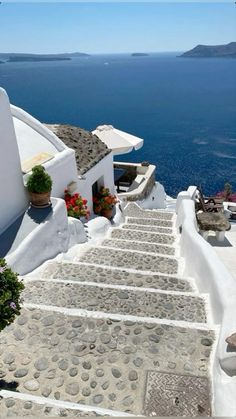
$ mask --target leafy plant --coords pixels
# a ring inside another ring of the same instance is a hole
[[[94,208],[94,212],[97,214],[99,214],[104,210],[112,209],[113,207],[118,201],[116,197],[116,196],[111,194],[108,188],[102,187],[101,187],[99,192],[98,194],[94,196],[93,200]]]
[[[69,193],[67,189],[65,191],[65,199],[67,210],[68,216],[70,216],[79,219],[82,217],[86,217],[88,220],[90,213],[90,212],[87,207],[87,200],[81,197],[80,193],[76,193],[72,195]]]
[[[16,273],[13,272],[9,266],[7,266],[5,259],[0,259],[0,331],[4,329],[5,327],[13,322],[15,318],[15,316],[20,314],[20,294],[24,288],[24,284],[19,279]]]
[[[52,187],[52,180],[48,173],[46,172],[44,167],[42,165],[38,165],[32,168],[32,173],[29,177],[26,185],[29,191],[29,192],[36,193],[46,193],[51,191]]]

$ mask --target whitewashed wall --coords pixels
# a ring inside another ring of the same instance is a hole
[[[73,182],[77,182],[77,170],[74,150],[69,148],[50,130],[39,121],[23,110],[12,105],[11,106],[11,112],[14,119],[16,135],[19,148],[22,159],[32,157],[40,152],[48,152],[54,154],[54,158],[43,164],[45,168],[52,178],[53,182],[52,192],[52,196],[57,197],[64,197],[64,191],[69,183]],[[26,183],[28,175],[24,175],[24,179]]]
[[[46,220],[42,223],[37,225],[20,244],[15,251],[6,257],[6,260],[10,267],[21,275],[27,274],[47,260],[53,258],[59,254],[68,250],[70,236],[69,238],[68,219],[66,209],[64,203],[61,199],[54,199],[54,204],[53,211],[48,216]]]
[[[0,233],[8,227],[19,215],[27,206],[28,199],[25,191],[22,177],[20,160],[13,123],[10,109],[10,105],[8,97],[5,91],[0,88],[0,196],[1,194],[0,203]]]
[[[212,372],[213,376],[213,414],[220,416],[236,416],[236,352],[229,352],[225,340],[230,335],[236,332],[236,283],[221,261],[211,245],[206,241],[202,237],[198,232],[195,213],[194,201],[190,198],[190,194],[186,193],[185,199],[183,194],[179,195],[177,201],[178,214],[177,217],[177,227],[181,229],[181,254],[185,259],[185,275],[195,277],[200,293],[209,293],[211,310],[214,322],[220,327],[217,347],[214,355]]]
[[[106,156],[98,163],[85,174],[83,178],[78,180],[78,190],[82,197],[88,199],[88,206],[91,212],[93,208],[92,195],[92,185],[100,179],[100,186],[104,186],[109,188],[111,193],[115,193],[114,184],[113,158],[112,152]]]

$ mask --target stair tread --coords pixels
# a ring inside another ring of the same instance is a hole
[[[133,231],[137,230],[140,232],[148,232],[153,233],[151,232],[159,233],[159,235],[164,235],[162,234],[169,235],[173,235],[173,230],[165,227],[150,226],[142,225],[128,224],[124,224],[121,228],[125,230],[126,231]]]
[[[139,253],[135,251],[125,250],[118,250],[107,248],[93,248],[91,247],[86,253],[78,257],[78,261],[97,264],[101,265],[110,266],[133,269],[144,271],[156,272],[168,274],[178,274],[178,261],[173,257],[160,256],[156,255]]]
[[[127,217],[127,221],[126,219],[127,224],[134,224],[141,225],[146,226],[144,225],[150,226],[154,226],[168,228],[172,228],[174,222],[163,219],[151,219],[141,218],[131,217]]]
[[[112,238],[132,240],[142,241],[147,242],[165,244],[172,245],[175,241],[175,237],[167,234],[162,234],[154,233],[152,232],[156,230],[147,230],[135,231],[136,229],[127,229],[125,224],[122,229],[118,228],[114,229],[111,234]]]
[[[146,378],[149,371],[183,374],[189,374],[208,379],[209,356],[214,338],[214,331],[207,330],[188,329],[166,325],[90,318],[75,316],[70,316],[59,313],[36,309],[27,310],[22,308],[21,314],[13,324],[1,332],[1,348],[3,352],[1,358],[14,357],[14,368],[9,368],[9,364],[3,362],[1,369],[7,382],[17,381],[17,391],[40,396],[46,391],[50,392],[50,397],[77,403],[83,403],[90,406],[94,405],[119,411],[126,411],[128,406],[130,413],[142,414],[144,410],[144,400],[146,396]],[[18,347],[17,352],[12,348]]]
[[[175,255],[175,248],[173,247],[161,245],[154,243],[137,242],[129,240],[129,238],[127,237],[128,240],[116,239],[106,239],[102,242],[102,246],[111,247],[115,248],[131,250],[144,251],[150,253],[158,254]]]
[[[95,411],[96,407],[94,407],[94,411],[86,411],[73,408],[59,406],[53,406],[50,402],[46,396],[44,403],[38,403],[35,401],[29,400],[30,398],[23,400],[17,397],[21,395],[18,393],[14,394],[14,398],[9,396],[4,398],[0,400],[0,410],[1,412],[0,417],[4,417],[11,416],[17,417],[28,416],[25,412],[30,412],[30,417],[40,418],[45,417],[77,417],[98,416]],[[11,415],[8,415],[9,411],[11,412]]]
[[[137,205],[133,203],[131,203],[126,206],[124,210],[124,214],[127,216],[139,218],[148,218],[168,220],[173,220],[174,216],[174,213],[164,211],[152,210],[146,210],[142,209]]]
[[[26,289],[23,293],[23,298],[29,303],[63,307],[117,314],[156,318],[201,323],[206,323],[205,302],[200,296],[177,295],[147,291],[115,288],[110,288],[85,284],[71,283],[64,283],[49,281],[35,280],[27,283]]]
[[[92,265],[67,263],[63,263],[53,262],[48,265],[43,272],[42,276],[45,278],[60,278],[70,280],[104,283],[118,285],[125,285],[149,288],[161,289],[162,290],[188,292],[192,292],[192,287],[188,280],[178,278],[170,276],[157,274],[147,275],[140,273],[134,273],[128,272],[124,269],[122,270],[105,268],[101,266],[100,267]]]

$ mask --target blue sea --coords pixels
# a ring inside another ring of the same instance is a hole
[[[236,190],[236,59],[201,59],[181,58],[173,54],[153,54],[143,57],[133,57],[129,55],[101,55],[73,59],[72,61],[25,63],[6,63],[0,66],[0,85],[7,90],[12,103],[24,109],[45,123],[65,123],[78,125],[91,131],[101,124],[111,124],[120,129],[144,138],[145,142],[141,150],[115,158],[119,160],[136,162],[149,161],[157,166],[156,178],[165,185],[168,194],[176,196],[179,191],[187,188],[189,184],[201,185],[205,194],[211,194],[223,189],[224,182],[230,182]]]

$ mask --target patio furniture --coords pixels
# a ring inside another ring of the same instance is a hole
[[[222,198],[214,197],[212,197],[204,198],[203,194],[199,186],[198,188],[195,200],[195,204],[196,212],[200,211],[207,212],[222,212],[224,211],[223,200]]]
[[[196,215],[199,227],[200,227],[200,234],[206,239],[207,239],[209,231],[213,231],[216,233],[216,237],[218,241],[224,241],[225,234],[225,230],[226,231],[230,230],[231,226],[229,222],[226,218],[223,213],[219,212],[201,212]]]
[[[117,187],[117,191],[119,194],[120,190],[120,181],[123,176],[124,175],[126,171],[124,169],[120,168],[114,168],[114,182]]]
[[[229,214],[229,219],[235,221],[236,221],[236,203],[229,203],[231,204],[227,206],[227,211]]]

